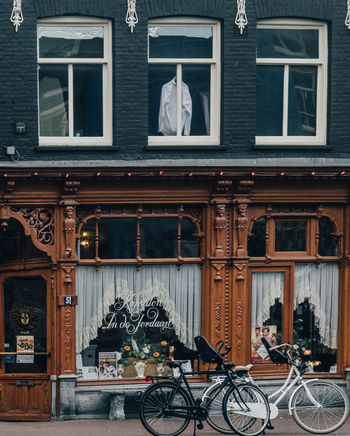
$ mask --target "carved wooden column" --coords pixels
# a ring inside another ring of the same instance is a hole
[[[229,335],[229,295],[230,285],[229,281],[230,271],[230,260],[232,243],[231,238],[232,233],[231,228],[231,207],[232,201],[231,196],[232,180],[218,180],[211,202],[210,208],[209,227],[208,231],[211,243],[209,256],[208,293],[208,305],[210,313],[210,327],[208,331],[208,338],[211,344],[214,344],[220,340],[224,340],[229,343],[231,342]]]
[[[58,357],[59,361],[58,367],[60,376],[67,376],[74,375],[76,371],[75,316],[75,306],[77,303],[77,298],[75,295],[75,271],[77,262],[76,255],[76,219],[75,212],[76,202],[73,198],[79,187],[79,183],[72,181],[66,181],[63,194],[63,198],[60,204],[58,232],[59,238],[58,282],[57,287],[57,298],[59,329],[60,338],[58,347],[59,353]]]
[[[250,202],[249,195],[253,185],[253,181],[247,180],[243,180],[238,183],[236,192],[234,198],[235,207],[233,216],[234,224],[234,236],[233,247],[234,251],[232,279],[232,290],[230,302],[232,308],[231,317],[232,341],[234,345],[232,355],[233,361],[239,364],[245,364],[249,363],[247,359],[248,354],[247,351],[250,347],[250,326],[249,299],[250,291],[248,287],[248,249],[247,247],[249,226],[248,213],[248,209]]]

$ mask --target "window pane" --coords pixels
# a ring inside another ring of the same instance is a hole
[[[248,240],[248,255],[254,257],[260,257],[266,255],[266,218],[261,217],[254,223],[251,234]]]
[[[294,310],[293,337],[295,352],[296,356],[301,358],[305,362],[311,363],[313,372],[337,372],[337,344],[339,273],[339,268],[337,264],[321,264],[316,266],[313,264],[295,264],[294,291]]]
[[[136,219],[129,219],[125,218],[117,219],[112,218],[110,219],[101,219],[98,221],[99,233],[99,257],[102,259],[125,259],[136,258],[136,233],[137,235]]]
[[[176,110],[177,101],[175,80],[173,80],[176,75],[176,65],[149,65],[149,136],[166,135],[175,135],[177,123]]]
[[[40,136],[68,136],[68,67],[65,65],[39,65],[39,102],[40,124]]]
[[[319,221],[319,242],[318,253],[322,256],[335,256],[339,255],[338,242],[335,233],[335,227],[331,220],[327,217],[321,217]]]
[[[306,251],[307,221],[275,221],[275,251],[281,252],[286,251]]]
[[[319,54],[318,47],[318,30],[314,29],[300,30],[302,29],[258,29],[257,40],[257,58],[318,58]]]
[[[77,364],[78,373],[84,378],[109,379],[136,377],[142,373],[146,376],[154,376],[161,373],[173,375],[166,362],[173,359],[195,359],[198,354],[195,350],[194,337],[200,334],[201,294],[201,265],[182,265],[180,269],[175,265],[144,265],[138,270],[134,265],[112,266],[78,266],[76,278],[77,293],[79,301],[76,316],[77,326],[76,345],[78,355]],[[143,363],[136,366],[137,360]]]
[[[195,226],[188,218],[183,218],[181,221],[181,257],[200,257],[200,244],[195,234],[196,232]]]
[[[211,26],[151,26],[149,29],[149,58],[212,58],[213,53],[212,44],[213,30]]]
[[[256,97],[257,101],[256,116],[256,132],[257,136],[282,136],[283,108],[283,92],[284,70],[284,66],[257,66],[256,79]]]
[[[41,277],[10,277],[5,280],[4,287],[4,312],[5,316],[4,323],[5,334],[4,341],[7,346],[5,351],[10,352],[22,351],[26,350],[34,352],[47,352],[46,323],[46,281]],[[6,373],[46,373],[46,355],[26,356],[24,352],[23,355],[10,356],[6,359],[5,368]]]
[[[43,58],[104,58],[103,48],[104,28],[96,26],[41,26],[38,28],[39,50],[39,56]]]
[[[291,66],[290,69],[289,79],[288,122],[288,135],[299,136],[297,135],[316,136],[316,113],[317,81],[317,67]]]
[[[178,220],[175,218],[143,218],[140,222],[140,231],[141,235],[140,246],[140,256],[143,258],[172,258],[177,257],[177,246]]]
[[[251,359],[252,363],[257,364],[261,363],[268,364],[272,363],[268,358],[265,348],[262,343],[261,338],[264,337],[274,346],[281,342],[283,335],[283,312],[284,290],[284,272],[253,272],[252,277],[252,318],[251,341]]]
[[[210,65],[184,65],[182,69],[183,82],[182,99],[182,115],[183,135],[187,134],[192,136],[197,135],[210,135]]]
[[[74,65],[74,136],[87,136],[92,137],[103,136],[103,119],[102,74],[102,65]]]

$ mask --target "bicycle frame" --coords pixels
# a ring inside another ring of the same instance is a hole
[[[281,401],[287,394],[293,390],[288,403],[288,411],[291,416],[292,412],[291,406],[292,400],[297,390],[298,389],[294,387],[300,382],[304,387],[307,395],[311,402],[317,407],[321,406],[312,396],[306,384],[319,379],[311,379],[307,381],[303,379],[301,374],[297,368],[292,365],[289,372],[288,376],[284,383],[282,387],[280,387],[277,391],[273,393],[268,396],[268,400],[270,401],[277,397],[273,403],[277,407]],[[295,377],[293,381],[291,381],[293,374],[295,374]]]

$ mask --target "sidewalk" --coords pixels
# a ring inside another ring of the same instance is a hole
[[[62,421],[48,422],[44,423],[38,422],[0,422],[0,436],[37,436],[41,435],[50,436],[100,436],[112,435],[115,436],[145,436],[149,435],[137,419],[130,419],[123,421],[97,420]],[[310,434],[298,427],[293,420],[286,412],[282,412],[273,422],[275,429],[266,431],[266,436],[270,435],[287,436],[298,436]],[[334,435],[345,435],[350,436],[350,418],[338,431],[331,434]],[[205,424],[204,430],[197,430],[197,436],[207,436],[220,435]],[[184,436],[193,436],[193,422],[189,426],[182,434]]]

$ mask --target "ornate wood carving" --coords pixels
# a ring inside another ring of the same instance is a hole
[[[37,240],[44,245],[54,245],[54,213],[52,209],[46,208],[19,208],[11,207],[11,211],[20,214],[28,224],[30,228],[36,231]]]
[[[63,194],[68,195],[75,195],[78,191],[80,187],[80,181],[76,180],[65,180],[63,188]]]
[[[228,220],[226,216],[226,204],[217,204],[216,209],[216,215],[214,221],[214,226],[216,233],[216,240],[215,257],[221,257],[225,255],[226,241],[226,229],[228,224]]]
[[[63,321],[64,319],[63,326],[63,337],[64,359],[65,363],[64,367],[69,369],[72,360],[73,352],[73,343],[72,339],[73,335],[73,310],[74,310],[72,306],[63,306]]]
[[[242,347],[242,333],[243,313],[243,303],[239,300],[236,305],[236,326],[235,333],[236,345],[237,351],[241,351]]]
[[[218,340],[220,340],[222,339],[221,328],[221,310],[222,306],[220,302],[216,301],[215,304],[214,311],[215,309],[215,320],[214,325],[215,335]]]
[[[238,216],[236,221],[237,237],[237,244],[236,257],[247,257],[247,248],[248,226],[248,220],[246,215],[247,209],[247,203],[239,203],[237,209],[238,207]]]
[[[75,244],[75,229],[76,223],[74,217],[74,210],[73,206],[66,206],[64,210],[64,225],[65,247],[65,252],[64,254],[66,259],[72,258],[74,250]]]
[[[5,193],[8,194],[12,194],[14,192],[16,184],[15,181],[11,180],[6,180],[5,185]]]
[[[216,270],[216,274],[214,278],[214,281],[222,281],[223,279],[221,275],[221,271],[223,266],[223,264],[212,264],[213,268]]]
[[[246,264],[242,264],[234,263],[233,266],[237,269],[238,273],[237,274],[236,281],[243,281],[244,279],[243,271],[246,267],[247,266]]]

